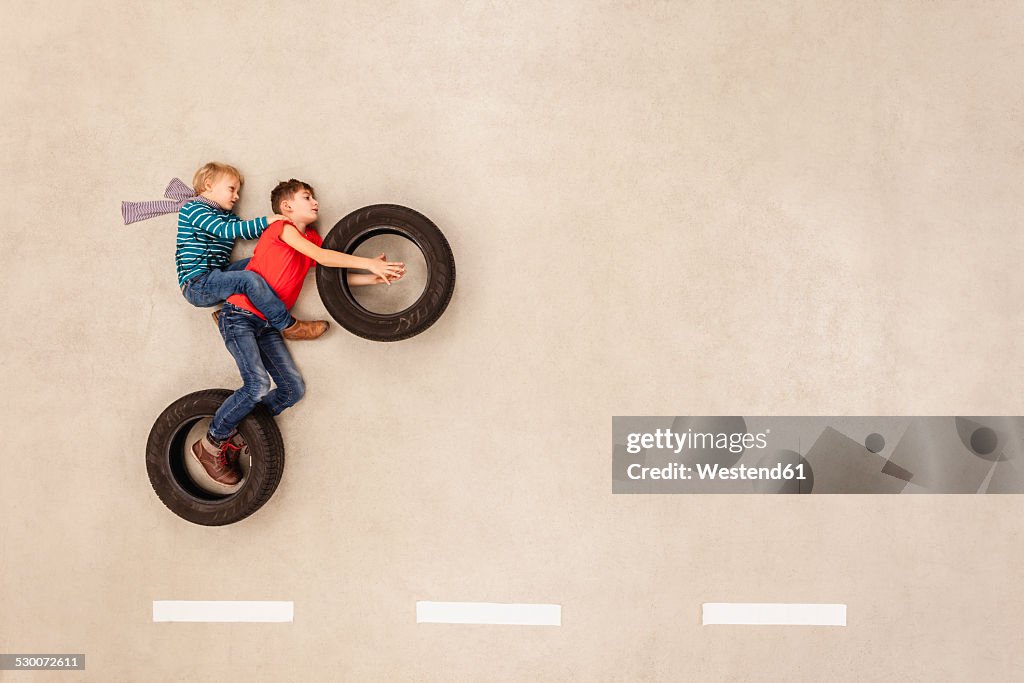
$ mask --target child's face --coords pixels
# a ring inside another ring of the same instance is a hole
[[[289,217],[308,225],[315,222],[318,218],[318,202],[310,191],[305,189],[301,189],[288,201],[283,204],[282,208],[287,210]]]
[[[210,199],[226,210],[230,210],[239,199],[240,183],[238,178],[229,174],[221,174],[209,185],[207,191],[202,194],[207,198]]]

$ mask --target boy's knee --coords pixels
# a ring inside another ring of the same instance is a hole
[[[286,377],[282,377],[278,385],[277,394],[277,398],[284,408],[293,406],[303,398],[305,393],[305,384],[301,377],[297,372],[289,372]]]
[[[248,397],[254,402],[259,402],[270,392],[271,383],[268,377],[258,377],[254,376],[246,379],[243,388]]]
[[[296,375],[290,379],[287,389],[287,401],[290,407],[301,401],[305,394],[306,389],[305,384],[301,376]]]

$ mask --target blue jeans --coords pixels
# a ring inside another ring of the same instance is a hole
[[[209,430],[210,436],[219,441],[227,439],[242,420],[259,403],[263,403],[274,416],[301,400],[305,391],[305,384],[286,347],[280,332],[255,314],[226,303],[219,316],[218,327],[228,350],[234,358],[241,374],[243,386],[228,397],[215,414]],[[276,387],[271,391],[271,377]]]
[[[229,296],[239,293],[247,296],[255,308],[265,315],[272,326],[279,330],[283,330],[292,325],[294,320],[281,300],[261,275],[253,271],[244,270],[251,259],[247,258],[235,262],[220,270],[215,269],[186,281],[182,287],[183,295],[190,304],[199,307],[210,307],[222,302]]]

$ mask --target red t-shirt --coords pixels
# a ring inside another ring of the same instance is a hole
[[[258,241],[252,258],[246,269],[260,274],[289,309],[293,306],[301,290],[305,277],[314,261],[291,247],[280,238],[286,221],[276,221],[267,227]],[[255,308],[247,296],[243,294],[234,294],[226,300],[238,307],[252,312],[265,320],[265,316]],[[316,246],[321,246],[322,240],[318,233],[312,228],[307,227],[303,237]]]

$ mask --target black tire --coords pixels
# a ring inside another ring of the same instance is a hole
[[[248,456],[239,459],[245,477],[239,483],[229,489],[206,478],[205,473],[191,455],[190,446],[204,429],[197,429],[202,421],[211,417],[232,391],[224,389],[208,389],[184,396],[167,406],[153,425],[148,440],[146,457],[148,474],[155,493],[170,510],[187,521],[206,526],[227,525],[241,520],[252,514],[267,502],[277,488],[283,473],[285,454],[283,440],[272,415],[259,404],[238,426],[238,432],[246,442]]]
[[[345,269],[318,266],[316,272],[317,287],[321,298],[330,315],[343,327],[357,336],[375,341],[398,341],[418,335],[436,322],[446,308],[453,294],[455,283],[455,264],[451,248],[441,231],[427,218],[414,210],[398,205],[379,204],[358,209],[345,217],[332,228],[324,240],[324,248],[351,253],[367,240],[378,235],[399,235],[413,242],[423,254],[428,270],[424,291],[412,305],[397,313],[381,314],[367,310],[356,301],[347,283]]]

